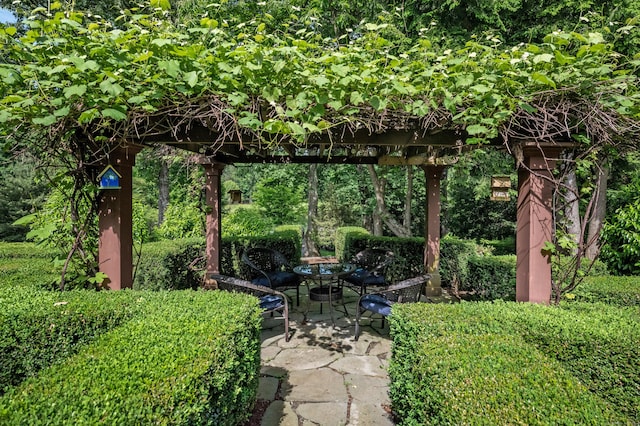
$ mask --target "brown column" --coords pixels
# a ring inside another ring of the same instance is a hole
[[[135,156],[143,147],[133,145],[118,148],[109,154],[109,162],[120,175],[120,189],[112,189],[102,190],[99,209],[99,245],[98,250],[99,270],[107,275],[105,283],[110,289],[115,290],[132,287],[133,273],[133,241],[132,218],[132,168],[135,164]]]
[[[221,201],[221,176],[224,168],[224,164],[218,163],[203,163],[205,170],[206,178],[205,189],[206,193],[205,195],[207,207],[206,226],[206,241],[207,273],[220,273],[221,239],[221,210],[222,206]]]
[[[516,301],[549,304],[551,295],[551,266],[548,258],[542,254],[542,248],[545,242],[552,240],[553,232],[552,198],[553,192],[553,184],[550,180],[555,164],[553,158],[557,158],[561,150],[555,147],[544,148],[536,146],[529,146],[523,149],[524,157],[523,165],[518,169],[518,195],[516,249],[517,259],[516,282]]]
[[[431,274],[431,278],[426,287],[426,296],[436,297],[442,294],[441,284],[439,272],[440,242],[440,212],[441,208],[440,195],[440,184],[442,176],[446,166],[438,165],[425,165],[422,166],[426,176],[425,237],[424,262],[425,270]]]

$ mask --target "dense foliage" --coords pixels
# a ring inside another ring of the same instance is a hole
[[[531,15],[521,13],[537,7],[516,0],[492,9],[482,2],[403,3],[383,2],[358,3],[318,1],[292,15],[296,2],[270,2],[269,6],[250,1],[206,5],[196,1],[178,1],[170,8],[169,1],[155,1],[158,10],[136,9],[113,15],[103,4],[108,21],[86,12],[62,10],[58,2],[36,11],[18,26],[3,26],[0,73],[0,127],[11,149],[27,148],[56,169],[51,182],[66,182],[65,198],[84,197],[84,202],[72,204],[64,232],[76,234],[58,239],[74,257],[79,257],[77,278],[98,280],[94,250],[95,222],[83,215],[95,214],[95,177],[99,164],[123,138],[151,135],[160,129],[188,128],[192,122],[205,123],[218,137],[217,143],[231,136],[258,138],[271,148],[286,140],[303,146],[313,134],[328,133],[337,137],[345,131],[363,128],[375,133],[400,128],[434,131],[445,128],[457,130],[469,144],[531,138],[539,141],[578,140],[581,149],[596,145],[620,148],[622,142],[633,147],[638,130],[637,58],[625,43],[637,32],[630,3],[608,12],[610,20],[585,19],[572,30],[558,31],[525,44],[515,28],[526,28],[539,35],[554,22],[569,23],[582,11],[601,4],[588,1],[540,4],[542,19],[537,27],[522,25]],[[458,207],[486,200],[486,179],[466,179],[465,172],[476,173],[473,165],[449,181],[450,205],[444,207],[452,227],[466,236],[487,237],[483,232],[508,236],[513,226],[496,204],[484,203],[487,223],[464,221],[469,211]],[[320,205],[322,244],[329,240],[323,229],[356,223],[366,225],[366,217],[373,211],[371,190],[352,178],[344,191],[331,190],[341,182],[328,176],[324,193],[333,195]],[[176,204],[167,211],[169,220],[155,234],[165,239],[200,234],[197,202]],[[420,32],[418,28],[434,18],[438,29],[450,13],[466,15],[468,19],[448,26],[464,37],[453,44],[443,43],[439,30]],[[403,211],[396,169],[382,172],[390,190],[388,205],[393,213]],[[297,211],[273,209],[276,223],[300,221]],[[283,190],[262,195],[258,190],[256,200],[270,207]],[[293,204],[302,194],[299,180],[286,200]],[[419,235],[424,225],[417,220],[409,226]],[[494,34],[477,35],[484,29],[499,30]],[[174,198],[198,198],[192,193]],[[63,177],[72,172],[73,184]],[[519,161],[519,150],[510,151]],[[463,184],[476,186],[471,192]]]
[[[504,419],[523,424],[580,423],[596,424],[637,422],[640,396],[638,389],[639,378],[636,366],[640,361],[637,343],[640,331],[636,310],[603,305],[575,304],[559,307],[494,302],[490,303],[465,303],[453,305],[435,305],[431,304],[397,305],[390,320],[394,346],[390,370],[392,403],[401,420],[399,424],[426,424],[475,423],[480,412],[483,420],[492,423],[504,423]]]
[[[182,292],[143,293],[109,292],[94,293],[105,303],[104,309],[117,314],[109,300],[130,296],[145,307],[137,315],[83,348],[75,355],[67,357],[7,392],[0,400],[0,423],[19,425],[70,424],[114,424],[237,425],[249,418],[256,396],[260,363],[260,310],[256,298],[219,291],[203,292]],[[49,322],[36,321],[44,331]],[[82,310],[73,316],[78,317],[83,314]]]

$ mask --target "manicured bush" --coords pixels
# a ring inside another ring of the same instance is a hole
[[[556,315],[563,309],[537,305],[494,302],[490,303],[430,304],[409,304],[395,305],[390,320],[393,350],[389,368],[392,408],[399,417],[401,425],[458,424],[593,424],[629,424],[637,421],[623,406],[631,404],[638,408],[638,401],[633,399],[601,398],[584,385],[586,379],[563,361],[538,347],[537,338],[528,338],[528,327],[521,327],[519,323]],[[536,329],[552,341],[557,331],[538,324]],[[622,352],[631,355],[630,364],[637,360],[632,349],[627,345]],[[569,330],[573,324],[561,316],[559,323]],[[577,339],[590,340],[579,330]],[[630,334],[631,339],[640,337],[636,331]],[[636,372],[629,372],[630,377],[638,378]]]
[[[55,424],[59,425],[96,424],[131,425],[138,424],[207,425],[239,425],[249,417],[256,398],[260,364],[260,325],[262,320],[257,300],[250,296],[218,291],[205,291],[143,293],[149,304],[144,315],[140,315],[109,333],[77,354],[29,379],[0,398],[0,424],[23,425]]]
[[[205,243],[203,239],[176,239],[144,244],[142,250],[140,261],[135,271],[133,287],[136,290],[170,290],[193,289],[198,288],[202,282],[202,275],[198,268],[204,266],[204,251]]]
[[[621,306],[633,306],[640,307],[640,276],[634,276],[615,277],[611,276],[599,276],[597,277],[587,277],[571,294],[565,295],[565,299],[574,299],[578,301],[591,302],[600,302],[612,305]]]
[[[362,236],[369,235],[369,233],[365,228],[357,227],[341,227],[336,229],[335,236],[335,242],[334,244],[336,257],[341,260],[346,261],[350,259],[353,254],[354,253],[348,254],[344,252],[348,250],[347,243],[347,239],[353,238],[355,236]]]
[[[492,248],[492,254],[497,256],[504,255],[516,255],[516,242],[515,237],[511,237],[499,240],[493,240],[481,239],[480,244],[487,246]]]
[[[558,360],[595,394],[615,405],[620,412],[633,419],[633,423],[640,423],[640,347],[640,320],[637,307],[625,308],[597,303],[569,303],[561,309],[526,309],[524,315],[517,315],[513,322],[525,340],[550,357]],[[509,315],[504,315],[504,320],[509,322]]]
[[[478,250],[477,244],[474,241],[461,239],[451,235],[447,235],[441,239],[439,270],[443,286],[450,287],[455,291],[459,290],[468,291],[473,289],[469,287],[468,273],[469,275],[468,262],[471,257],[477,254]]]
[[[9,242],[0,242],[0,259],[13,258],[43,258],[50,259],[53,255],[51,251],[43,247],[41,247],[33,243],[23,242],[7,243]]]
[[[516,293],[516,255],[494,256],[473,256],[468,259],[468,274],[464,283],[463,288],[471,290],[479,297],[484,300],[494,300],[498,299],[514,301]]]
[[[144,300],[130,292],[114,292],[105,298],[106,292],[85,291],[57,292],[40,291],[30,287],[18,287],[0,291],[0,371],[0,394],[46,367],[62,360],[79,350],[82,346],[92,341],[101,334],[106,332],[121,324],[138,312]]]

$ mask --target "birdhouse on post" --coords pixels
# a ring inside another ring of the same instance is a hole
[[[509,190],[511,186],[510,176],[493,176],[491,179],[491,194],[490,199],[493,201],[510,201]]]
[[[98,176],[99,185],[98,189],[121,189],[120,183],[121,175],[109,164]]]
[[[233,204],[240,204],[242,201],[242,191],[238,190],[229,190],[228,193],[230,196],[230,202]]]

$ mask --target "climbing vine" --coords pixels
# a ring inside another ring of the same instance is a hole
[[[284,141],[303,145],[318,133],[338,142],[343,135],[364,129],[374,134],[394,129],[427,132],[453,128],[468,144],[525,140],[543,141],[578,141],[588,147],[636,143],[640,130],[640,93],[637,86],[640,55],[624,57],[613,50],[612,40],[628,31],[631,24],[603,32],[554,32],[539,43],[508,46],[492,35],[472,38],[456,49],[444,49],[431,42],[427,32],[410,47],[386,38],[387,23],[364,23],[356,36],[339,39],[325,39],[302,21],[280,30],[270,30],[268,14],[234,26],[207,16],[184,25],[173,23],[162,9],[126,11],[112,23],[93,15],[62,10],[59,3],[53,3],[49,11],[37,11],[19,27],[0,25],[0,130],[6,150],[19,146],[36,152],[44,163],[75,179],[75,192],[93,183],[99,166],[114,148],[127,139],[139,140],[165,134],[182,135],[195,125],[207,127],[214,136],[209,153],[231,139],[256,141],[273,147]],[[80,225],[94,222],[75,217],[75,236],[88,231]],[[77,249],[83,253],[81,239],[75,238]]]
[[[569,138],[575,133],[625,134],[640,112],[636,79],[640,58],[625,58],[616,53],[602,34],[559,32],[549,35],[540,45],[523,44],[507,48],[497,38],[472,39],[458,49],[438,50],[424,37],[404,52],[379,35],[385,25],[367,24],[361,37],[343,45],[303,29],[293,33],[267,33],[265,23],[258,20],[229,28],[208,17],[188,27],[173,24],[159,12],[147,14],[124,13],[117,26],[79,12],[58,11],[52,16],[26,21],[24,32],[12,26],[0,29],[3,62],[0,66],[0,124],[5,135],[17,134],[27,127],[44,127],[50,136],[40,142],[54,145],[66,138],[80,136],[100,147],[102,142],[116,143],[126,137],[143,136],[188,126],[193,120],[204,124],[219,134],[219,143],[240,133],[273,142],[285,137],[302,144],[312,134],[336,129],[368,127],[371,131],[416,126],[425,130],[447,127],[465,130],[471,143],[486,141],[502,133],[506,136]],[[557,120],[551,133],[540,120],[567,118],[567,113],[555,114],[559,103],[568,111],[579,105],[599,112],[604,118],[586,124],[573,116],[566,124]],[[614,132],[604,129],[614,122]]]

